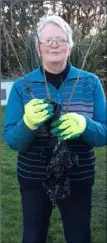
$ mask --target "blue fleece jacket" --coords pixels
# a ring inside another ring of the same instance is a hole
[[[71,93],[77,79],[79,73],[80,73],[80,77],[75,89],[69,108],[68,112],[75,112],[86,117],[87,127],[81,136],[74,139],[66,140],[66,149],[72,161],[73,153],[76,157],[75,164],[72,165],[72,169],[68,169],[67,175],[72,184],[72,185],[84,183],[90,185],[92,185],[94,181],[95,169],[95,160],[94,147],[104,146],[106,143],[106,100],[102,86],[97,76],[91,73],[84,71],[80,72],[80,70],[70,65],[69,71],[63,82],[57,90],[54,85],[49,79],[48,86],[52,100],[61,103],[61,115],[66,111],[67,103],[71,95]],[[44,124],[34,131],[30,130],[25,124],[23,120],[24,110],[24,105],[31,100],[31,96],[26,87],[29,82],[29,85],[35,98],[46,98],[46,89],[43,75],[40,68],[39,68],[25,76],[25,81],[23,77],[22,77],[15,81],[11,91],[6,109],[5,115],[3,137],[7,144],[14,150],[18,151],[17,173],[19,184],[32,188],[34,188],[38,180],[43,182],[46,178],[46,170],[53,154],[52,139],[49,135]]]
[[[82,114],[86,117],[87,125],[86,129],[82,135],[84,140],[89,144],[95,147],[104,146],[106,143],[106,100],[102,86],[97,76],[91,73],[84,71],[82,71],[80,75],[80,80],[76,88],[77,93],[74,91],[74,96],[71,102],[71,107],[77,103],[78,107],[82,105],[85,106],[85,105],[89,108],[90,105],[93,105],[93,112],[92,116],[88,115],[89,113],[85,112],[81,113],[81,109],[78,108],[76,112]],[[33,131],[28,128],[25,124],[23,120],[24,106],[31,98],[29,94],[27,94],[25,82],[23,77],[16,80],[11,90],[5,114],[4,127],[3,138],[6,142],[13,150],[22,151],[26,151],[30,144],[32,140],[36,135],[37,131]],[[62,103],[67,101],[69,97],[69,94],[68,90],[72,90],[73,84],[74,84],[80,70],[71,65],[70,70],[65,80],[61,86],[59,90],[55,89],[50,83],[48,84],[51,95],[55,101],[59,101]],[[36,98],[46,98],[46,93],[44,81],[44,77],[39,68],[26,75],[26,83],[28,82],[31,88],[36,90],[33,91]],[[65,89],[67,89],[68,96],[65,101],[63,94],[65,93]],[[38,93],[36,89],[36,85],[38,90],[43,89],[41,94]]]

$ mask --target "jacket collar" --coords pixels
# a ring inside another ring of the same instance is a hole
[[[26,77],[24,78],[26,78],[28,82],[32,83],[37,82],[45,82],[44,76],[41,71],[40,69],[40,65],[36,70],[34,70],[28,74],[24,76]],[[67,76],[65,80],[68,80],[66,81],[71,80],[77,78],[80,71],[79,69],[75,67],[71,64],[70,65],[70,69]]]

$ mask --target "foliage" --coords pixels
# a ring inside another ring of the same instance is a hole
[[[81,36],[81,30],[82,29],[78,28],[74,31],[74,43],[75,43],[74,47],[72,51],[70,60],[74,66],[76,66],[80,68],[82,67],[83,61],[91,42],[93,39],[94,37],[94,41],[91,49],[85,63],[84,69],[94,73],[99,76],[103,84],[104,88],[107,94],[106,85],[106,76],[107,70],[106,70],[107,52],[106,46],[107,38],[107,30],[103,30],[99,33],[94,36],[91,35],[87,37],[87,36],[82,39]]]
[[[105,81],[106,77],[106,60],[107,56],[106,45],[107,38],[106,23],[106,0],[75,0],[65,0],[61,1],[57,0],[51,0],[45,1],[41,0],[37,1],[31,0],[16,0],[18,1],[10,0],[2,0],[2,21],[1,38],[2,44],[1,49],[2,53],[1,58],[1,64],[2,74],[5,75],[11,76],[17,73],[17,75],[22,75],[22,72],[28,72],[37,67],[39,61],[33,37],[34,36],[38,20],[43,14],[50,12],[50,9],[56,13],[64,18],[71,26],[74,32],[74,39],[75,45],[72,51],[71,62],[78,67],[81,67],[85,56],[90,45],[91,40],[95,35],[95,40],[87,58],[86,63],[84,68],[88,70],[97,74]]]

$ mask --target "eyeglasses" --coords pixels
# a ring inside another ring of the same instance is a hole
[[[51,40],[42,40],[44,41],[40,40],[40,43],[47,47],[49,46],[49,47],[53,45],[53,41],[54,43],[55,41],[58,46],[62,46],[68,43],[68,41],[63,39],[58,39],[56,40],[52,39],[54,40],[49,39]]]

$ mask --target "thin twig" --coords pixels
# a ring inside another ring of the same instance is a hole
[[[3,21],[2,22],[4,29],[5,32],[8,38],[12,48],[17,60],[21,70],[22,74],[24,78],[25,85],[28,92],[30,93],[32,99],[33,98],[34,98],[32,91],[28,83],[28,81],[27,81],[23,71],[23,69],[19,59],[17,53],[13,44],[10,36],[5,25]]]
[[[87,58],[93,45],[97,39],[99,35],[97,34],[92,38],[92,39],[88,49],[85,56],[83,61],[82,66],[77,77],[77,79],[74,85],[70,96],[68,101],[67,106],[65,113],[67,113],[69,109],[72,98],[73,98],[74,92],[78,82],[79,82],[80,77],[81,73],[83,70],[85,66]],[[100,28],[102,20],[100,18],[100,20],[96,25],[97,31],[98,34],[100,29]]]
[[[38,45],[40,56],[40,60],[42,67],[43,72],[45,80],[45,84],[47,95],[48,100],[51,101],[51,98],[48,86],[47,77],[46,79],[45,69],[44,68],[42,55],[40,47],[40,43],[37,31],[36,29],[37,27],[35,23],[34,17],[32,11],[31,7],[30,6],[29,0],[27,0],[29,9],[31,14],[32,14],[32,18],[35,28],[35,33],[38,41]]]
[[[76,86],[79,81],[80,76],[82,71],[84,68],[86,61],[87,58],[92,46],[94,42],[94,38],[93,37],[90,45],[86,53],[85,57],[83,61],[82,66],[80,70],[76,81],[74,85],[69,99],[68,102],[66,110],[66,114],[67,113],[69,109],[70,103],[72,99]]]
[[[21,64],[17,54],[14,46],[12,42],[12,40],[9,34],[5,25],[3,21],[2,21],[4,32],[7,36],[8,38],[10,43],[15,55],[20,67],[22,74],[23,72],[22,65]]]

